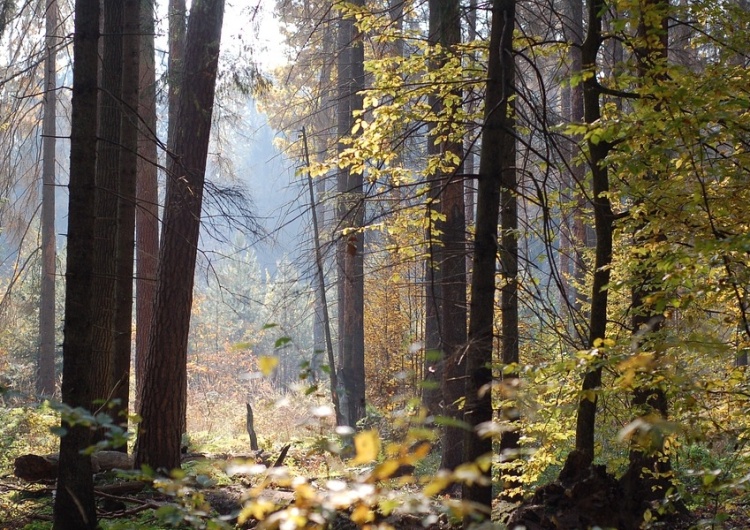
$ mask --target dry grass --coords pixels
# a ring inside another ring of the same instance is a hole
[[[191,392],[188,397],[187,429],[192,443],[202,450],[213,452],[246,452],[250,450],[249,438],[246,429],[246,410],[245,401],[250,402],[254,413],[254,424],[260,447],[268,450],[295,441],[308,440],[312,438],[330,433],[333,428],[333,421],[329,418],[317,418],[313,411],[326,404],[325,396],[314,394],[306,396],[303,391],[290,390],[282,392],[276,391],[266,381],[256,385],[250,397],[237,392]]]

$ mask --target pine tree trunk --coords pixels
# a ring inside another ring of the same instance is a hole
[[[663,452],[664,448],[660,446],[644,447],[633,441],[630,447],[628,468],[621,479],[626,505],[631,513],[640,514],[655,502],[663,500],[669,489],[674,487],[670,474],[671,468],[670,459]],[[657,83],[664,80],[651,72],[655,68],[660,68],[668,56],[668,17],[669,3],[664,0],[649,0],[641,4],[641,20],[638,30],[638,37],[642,44],[635,49],[640,79],[648,83]],[[656,309],[650,299],[662,274],[648,260],[639,267],[638,283],[632,290],[632,321],[635,345],[639,350],[648,340],[648,336],[659,331],[664,321],[664,314]],[[666,420],[668,415],[668,400],[665,392],[660,386],[646,383],[634,390],[632,404],[636,415],[647,417],[657,417]],[[643,248],[658,247],[658,243],[664,239],[664,235],[647,230],[650,216],[647,212],[636,232],[649,235],[634,235],[635,244]],[[665,176],[655,172],[644,176],[649,181],[656,181]]]
[[[122,63],[122,104],[121,135],[120,176],[118,189],[117,212],[116,289],[114,331],[114,346],[112,370],[112,379],[114,387],[113,398],[117,400],[113,413],[116,422],[127,428],[127,418],[129,407],[130,373],[132,326],[136,193],[138,149],[139,66],[140,46],[139,40],[140,18],[140,0],[124,0]],[[126,451],[126,446],[120,449]]]
[[[217,71],[220,39],[224,10],[224,0],[198,0],[193,3],[188,24],[182,91],[174,130],[175,138],[174,152],[169,155],[167,171],[168,177],[157,279],[157,291],[151,330],[141,408],[142,421],[136,447],[136,465],[149,464],[152,468],[169,470],[180,466],[180,450],[186,395],[187,345],[193,292],[194,272],[200,224],[201,209]]]
[[[56,253],[55,214],[56,114],[57,110],[56,79],[56,58],[58,42],[57,32],[58,20],[58,7],[57,0],[46,0],[46,35],[45,83],[42,152],[43,159],[41,232],[42,266],[39,319],[40,346],[36,390],[40,396],[52,397],[55,392],[55,332],[56,328],[55,307]]]
[[[154,29],[154,0],[141,0],[141,16],[139,76],[141,85],[139,89],[139,116],[142,121],[138,142],[138,150],[136,194],[137,198],[136,221],[136,336],[135,372],[136,388],[134,410],[139,413],[145,372],[147,346],[156,288],[156,278],[159,247],[158,224],[158,181],[156,125],[156,113]]]
[[[441,355],[439,375],[440,400],[443,406],[442,414],[454,419],[459,419],[461,415],[458,404],[465,393],[465,370],[463,350],[466,344],[466,231],[463,181],[457,176],[461,167],[455,167],[451,173],[443,171],[433,176],[431,196],[437,200],[437,208],[445,219],[436,225],[440,234],[434,250],[440,249],[433,258],[433,285],[428,285],[428,290],[436,289],[440,299],[431,303],[436,306],[438,340],[437,349]],[[432,44],[440,46],[446,55],[439,58],[433,68],[442,67],[453,52],[453,48],[461,42],[460,7],[458,0],[444,1],[432,0],[430,4],[429,37]],[[463,462],[463,429],[450,425],[445,428],[442,443],[442,468],[453,469]],[[436,143],[432,139],[429,143],[434,156],[445,157],[450,153],[461,159],[463,155],[463,143],[450,139]],[[433,111],[438,115],[445,114],[446,110],[442,102],[435,97],[432,102]],[[459,99],[462,95],[459,90],[454,93]],[[444,116],[449,121],[452,116]],[[446,133],[442,129],[438,134]]]
[[[77,0],[75,6],[75,25],[73,41],[73,77],[68,229],[62,395],[63,402],[70,407],[91,407],[94,396],[91,366],[93,362],[92,339],[93,314],[92,279],[95,228],[96,150],[91,148],[97,144],[97,84],[99,17],[99,0]],[[55,498],[53,529],[58,530],[74,530],[95,529],[97,525],[90,457],[81,452],[91,444],[92,432],[85,426],[71,426],[63,416],[62,425],[68,433],[61,437],[57,490]]]
[[[96,204],[93,288],[93,294],[97,301],[93,334],[95,398],[104,400],[111,399],[113,390],[112,369],[114,346],[115,291],[116,262],[114,258],[117,245],[117,203],[121,148],[120,135],[122,107],[121,102],[122,72],[122,30],[123,8],[121,0],[105,0],[102,4],[103,23],[100,43],[102,56],[102,62],[99,74],[100,79],[98,128],[100,140],[97,145],[96,178],[97,191]],[[96,438],[101,439],[105,433],[98,432]]]

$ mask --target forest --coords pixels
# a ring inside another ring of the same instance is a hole
[[[431,529],[750,529],[750,213],[750,64],[750,0],[326,0],[0,0],[0,408],[0,527],[11,529]]]

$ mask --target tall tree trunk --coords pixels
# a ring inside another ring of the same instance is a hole
[[[607,318],[609,277],[612,254],[612,232],[613,216],[608,194],[609,188],[608,173],[604,160],[612,146],[606,142],[593,143],[587,140],[588,157],[592,176],[592,201],[596,238],[594,275],[592,287],[588,342],[587,347],[591,348],[599,340],[605,338]],[[602,18],[605,6],[604,0],[592,0],[588,6],[588,27],[586,37],[582,46],[582,69],[594,73],[583,80],[584,98],[584,119],[586,123],[593,123],[600,119],[600,88],[595,73],[597,68],[597,56],[602,43]],[[582,386],[582,396],[578,404],[576,430],[576,449],[584,458],[585,463],[589,466],[593,459],[596,412],[598,397],[597,393],[601,384],[602,367],[594,361],[585,375]]]
[[[114,340],[114,351],[112,368],[113,396],[117,404],[113,410],[116,421],[126,428],[129,405],[131,348],[132,338],[132,322],[134,258],[137,165],[138,155],[139,64],[140,48],[139,38],[140,30],[140,0],[123,0],[124,11],[122,51],[122,101],[120,173],[117,201],[116,297],[115,301]]]
[[[339,353],[345,406],[341,409],[348,415],[348,425],[355,426],[365,415],[364,326],[363,320],[364,306],[364,284],[363,267],[364,233],[357,230],[364,224],[363,174],[348,170],[341,170],[338,176],[339,216],[343,230],[338,250],[339,277]],[[354,121],[354,112],[362,109],[362,96],[360,92],[364,87],[364,48],[361,34],[355,27],[354,18],[344,11],[339,23],[338,46],[339,57],[338,62],[339,95],[337,131],[340,139],[350,135]],[[354,0],[352,6],[364,7],[364,0]],[[345,144],[339,142],[339,152],[346,148]]]
[[[169,154],[167,192],[157,277],[157,290],[151,330],[141,408],[142,421],[136,447],[135,465],[148,464],[155,469],[172,469],[180,466],[180,445],[185,407],[187,348],[202,200],[216,80],[221,30],[224,12],[224,0],[197,0],[193,3],[188,24],[184,71],[181,85],[182,91],[174,130],[175,140],[174,152]]]
[[[475,429],[467,433],[465,451],[467,461],[480,461],[484,481],[464,486],[463,498],[484,507],[489,517],[492,497],[491,478],[491,463],[492,443],[490,439],[480,437],[476,431],[476,426],[492,420],[491,386],[492,378],[491,370],[494,322],[496,261],[498,246],[498,221],[502,188],[515,183],[515,143],[513,118],[509,113],[514,87],[513,33],[515,24],[515,0],[493,0],[485,110],[485,118],[479,168],[473,270],[472,274],[469,337],[467,351],[467,373],[465,419]]]
[[[167,77],[168,81],[168,91],[167,95],[168,105],[168,139],[167,144],[169,152],[173,150],[176,132],[174,128],[180,101],[181,92],[180,88],[183,77],[183,67],[185,51],[185,42],[187,15],[186,0],[168,0],[168,48],[169,52]]]
[[[56,60],[58,41],[57,30],[59,17],[57,0],[47,0],[45,24],[46,38],[45,79],[42,152],[43,159],[42,180],[42,212],[41,216],[42,246],[42,272],[39,317],[39,329],[40,343],[36,390],[38,395],[50,397],[55,393],[55,331],[56,327],[55,306],[56,252],[55,217],[56,112],[57,108]]]
[[[314,305],[315,316],[313,333],[314,337],[314,353],[311,366],[312,374],[317,378],[320,373],[321,359],[328,359],[332,381],[335,377],[335,365],[334,352],[329,350],[328,339],[326,335],[331,333],[331,318],[326,297],[327,291],[325,274],[322,278],[318,280]],[[332,82],[333,62],[330,58],[333,54],[335,43],[335,26],[329,10],[321,23],[323,28],[322,47],[323,61],[319,77],[319,92],[316,113],[327,123],[321,124],[313,123],[313,131],[320,131],[330,126],[330,121],[331,116],[328,111],[333,105]],[[325,204],[327,181],[327,177],[319,177],[315,182],[315,189],[312,194],[317,194],[317,200],[314,206],[314,212],[317,222],[318,237],[326,231],[326,208]],[[317,155],[318,161],[322,162],[326,157],[328,145],[326,139],[321,135],[316,135],[315,148]],[[345,424],[341,415],[340,404],[338,406],[336,424]],[[338,382],[332,386],[332,392],[337,392]],[[338,403],[338,393],[332,399],[334,403]],[[325,266],[325,251],[320,259]]]
[[[438,350],[441,354],[440,393],[444,414],[457,420],[461,413],[458,406],[459,401],[465,394],[464,366],[462,349],[466,343],[466,231],[463,181],[458,177],[459,170],[457,166],[452,173],[440,172],[433,176],[432,195],[444,220],[437,225],[440,235],[432,248],[437,250],[437,259],[433,258],[433,285],[428,285],[428,290],[435,288],[440,297],[431,303],[437,308]],[[444,54],[432,67],[437,68],[443,66],[461,40],[460,7],[458,0],[430,0],[429,38],[431,43],[440,46]],[[463,446],[464,430],[455,426],[447,426],[443,435],[441,468],[453,469],[463,462]],[[432,138],[429,144],[435,156],[444,157],[451,153],[461,160],[463,152],[462,142],[448,139],[437,143]],[[452,118],[439,98],[433,98],[432,111],[448,120]],[[453,93],[460,99],[463,93],[459,90]],[[447,133],[444,129],[436,132],[440,135]]]
[[[154,36],[154,0],[141,0],[141,25],[139,73],[139,116],[142,123],[138,139],[136,233],[136,320],[135,369],[136,389],[134,410],[139,413],[145,372],[147,346],[156,289],[156,278],[159,247],[158,230],[158,180],[156,124],[156,86]]]
[[[92,339],[93,315],[92,279],[95,229],[96,158],[97,128],[97,84],[99,17],[99,0],[77,0],[75,6],[75,19],[73,47],[73,77],[68,229],[62,395],[63,402],[70,407],[91,407],[94,396],[91,366],[93,362]],[[80,425],[74,426],[63,415],[62,426],[67,432],[61,439],[53,529],[58,530],[72,530],[93,529],[97,527],[90,456],[81,453],[91,442],[92,434],[88,427]]]
[[[503,144],[505,165],[502,172],[501,204],[500,219],[502,231],[500,239],[501,293],[501,360],[503,365],[513,365],[519,363],[518,263],[518,188],[516,166],[515,117],[515,105],[512,99],[508,103],[510,117],[506,117],[506,138]],[[500,453],[501,461],[508,462],[516,460],[519,447],[520,431],[517,427],[503,432],[500,442]],[[520,500],[518,477],[519,473],[517,468],[512,468],[506,475],[505,490],[516,490],[505,493],[507,499]],[[518,387],[518,374],[513,372],[503,374],[503,395],[513,401]],[[510,64],[503,74],[508,78],[506,82],[514,93],[515,70],[512,58],[512,48],[504,51]],[[520,411],[517,403],[512,402],[503,411],[504,419],[515,422],[520,419]]]
[[[583,343],[587,340],[581,326],[582,322],[577,318],[583,305],[584,293],[578,291],[577,286],[583,285],[585,278],[585,264],[583,258],[583,249],[589,246],[585,221],[583,187],[585,183],[585,165],[576,162],[581,136],[573,136],[563,150],[565,165],[563,177],[563,195],[572,207],[563,222],[564,226],[561,232],[560,257],[563,286],[562,301],[569,314],[569,327]],[[565,13],[565,21],[563,28],[565,39],[569,46],[568,55],[569,66],[568,77],[581,76],[582,66],[581,48],[584,37],[582,0],[567,0],[564,5]],[[584,121],[583,84],[579,82],[561,90],[563,117],[568,124],[580,124]]]
[[[181,84],[184,79],[183,73],[184,67],[186,23],[187,18],[186,0],[169,0],[168,10],[169,26],[168,42],[169,46],[168,77],[168,137],[167,141],[168,157],[175,156],[176,140],[179,133],[175,130],[182,94]],[[186,432],[187,398],[187,383],[180,387],[183,394],[180,398],[183,408],[180,419],[182,432]]]
[[[304,127],[302,133],[304,146],[305,162],[308,169],[308,181],[314,240],[317,284],[316,302],[320,304],[320,318],[323,329],[325,354],[329,364],[330,374],[330,384],[331,396],[337,425],[342,425],[344,421],[337,391],[338,385],[331,332],[327,300],[323,255],[320,238],[319,221],[318,216],[320,203],[315,201],[315,197],[313,180],[309,172],[310,162],[307,137]],[[317,313],[315,326],[318,325]]]
[[[112,379],[112,366],[114,350],[115,288],[116,263],[114,258],[117,245],[117,204],[119,173],[121,113],[122,61],[122,30],[123,8],[121,0],[104,0],[102,4],[103,21],[101,43],[102,62],[100,71],[99,112],[99,136],[101,140],[97,145],[96,183],[97,187],[93,283],[93,294],[98,301],[93,332],[94,361],[92,368],[95,374],[95,398],[107,400],[111,399],[114,383]],[[104,433],[99,432],[97,438],[102,437]]]

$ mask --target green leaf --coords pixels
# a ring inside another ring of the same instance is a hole
[[[472,426],[466,422],[458,419],[447,416],[434,416],[434,423],[439,426],[459,428],[465,430],[470,431],[472,430]]]
[[[65,436],[68,432],[69,431],[65,428],[60,426],[56,426],[54,427],[50,427],[50,432],[56,436],[60,437]]]

